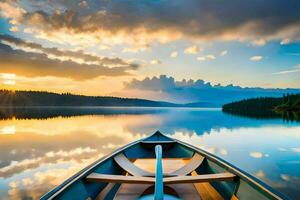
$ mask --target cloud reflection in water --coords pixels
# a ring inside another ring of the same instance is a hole
[[[97,159],[130,142],[145,136],[157,130],[167,133],[174,137],[204,149],[221,157],[291,196],[300,194],[295,184],[299,181],[300,174],[297,170],[300,166],[299,144],[300,138],[300,126],[296,123],[283,123],[280,119],[262,120],[257,120],[227,115],[218,110],[184,109],[180,108],[174,109],[162,109],[144,108],[145,113],[141,107],[118,111],[115,107],[113,112],[99,113],[90,115],[86,114],[72,117],[59,117],[39,119],[8,119],[0,121],[0,131],[5,127],[15,127],[15,134],[0,134],[0,197],[9,199],[30,198],[37,199],[41,195],[73,174]],[[253,158],[258,156],[260,159]]]

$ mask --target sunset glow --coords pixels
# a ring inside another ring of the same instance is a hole
[[[146,2],[142,1],[132,2],[81,0],[69,2],[63,1],[11,1],[5,0],[0,3],[0,51],[1,65],[0,69],[2,88],[13,87],[17,90],[40,90],[56,92],[71,92],[76,94],[121,96],[132,97],[145,97],[158,100],[169,100],[165,96],[170,96],[168,91],[160,90],[163,95],[158,96],[154,90],[137,89],[133,90],[126,87],[127,83],[131,82],[135,79],[140,80],[158,78],[162,75],[166,75],[176,81],[189,80],[202,80],[213,85],[221,84],[223,86],[231,84],[244,87],[281,88],[300,88],[300,74],[298,69],[300,48],[299,2],[289,2],[267,0],[263,5],[258,2],[246,1],[242,4],[235,0],[225,3],[215,4],[206,0],[186,2]],[[286,15],[282,15],[276,11],[280,9]]]
[[[2,80],[2,83],[5,85],[15,85],[16,83],[16,76],[15,74],[5,73],[1,73],[0,76],[0,80]]]

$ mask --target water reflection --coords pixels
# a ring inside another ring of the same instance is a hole
[[[291,121],[300,121],[300,112],[283,112],[268,110],[250,110],[244,111],[246,110],[234,111],[227,110],[223,112],[230,114],[235,115],[252,118],[257,119],[281,119],[288,122]]]
[[[65,107],[60,107],[0,107],[0,119],[14,119],[12,118],[19,119],[46,119],[58,117],[70,117],[74,116],[93,115],[108,115],[129,114],[133,114],[137,115],[142,114],[151,114],[164,112],[166,109],[162,108],[158,109],[146,107],[141,109],[133,109],[129,107]]]
[[[31,198],[36,199],[46,191],[58,184],[80,169],[104,155],[127,143],[150,134],[156,130],[160,130],[177,138],[205,149],[225,159],[252,174],[293,198],[300,194],[298,190],[300,173],[300,123],[285,123],[281,119],[257,120],[224,114],[219,110],[186,109],[180,108],[169,109],[135,108],[98,108],[94,110],[90,108],[85,109],[81,108],[72,109],[68,108],[66,112],[62,112],[61,108],[55,108],[54,112],[50,111],[45,112],[42,118],[35,114],[31,117],[32,109],[28,113],[24,111],[21,115],[5,115],[12,117],[0,120],[0,199],[14,199]],[[44,112],[40,109],[40,113]],[[22,116],[26,116],[24,120]]]

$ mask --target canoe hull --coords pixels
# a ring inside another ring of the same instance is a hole
[[[155,146],[158,144],[162,146],[163,154],[163,158],[191,158],[194,153],[198,153],[205,158],[200,166],[194,171],[198,174],[215,174],[217,173],[230,172],[238,177],[231,181],[220,181],[212,182],[211,185],[224,199],[231,199],[233,195],[240,199],[287,199],[287,198],[252,176],[210,153],[186,143],[166,136],[158,132],[148,137],[131,143],[117,150],[111,154],[99,160],[87,167],[68,179],[41,198],[42,200],[51,199],[73,199],[77,200],[95,199],[100,193],[104,193],[105,195],[104,199],[113,199],[113,198],[121,184],[117,183],[93,182],[87,181],[86,177],[92,173],[119,175],[125,175],[127,172],[116,163],[113,158],[122,152],[128,159],[140,159],[155,158]]]

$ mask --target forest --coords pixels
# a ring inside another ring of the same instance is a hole
[[[225,112],[237,114],[243,114],[247,113],[248,115],[265,112],[300,112],[300,94],[287,94],[280,97],[263,97],[247,99],[230,103],[223,105],[222,110]]]
[[[160,101],[153,101],[144,99],[130,98],[124,98],[104,96],[92,96],[76,95],[68,93],[59,94],[55,93],[38,91],[20,91],[0,90],[0,107],[17,107],[40,106],[132,106],[155,107],[177,107],[182,105],[176,104]]]

